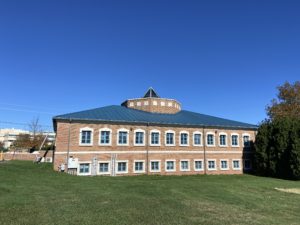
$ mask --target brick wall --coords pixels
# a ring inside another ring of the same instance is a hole
[[[100,124],[78,123],[71,123],[57,122],[56,151],[54,165],[56,171],[61,163],[66,163],[67,152],[68,148],[69,127],[70,125],[70,142],[69,147],[70,155],[82,162],[91,162],[94,157],[99,161],[111,161],[112,154],[116,154],[116,160],[128,160],[128,172],[124,175],[134,175],[133,168],[134,160],[145,160],[145,164],[151,160],[161,160],[161,172],[158,174],[175,174],[173,175],[205,173],[203,171],[194,171],[193,166],[194,159],[212,159],[216,160],[217,170],[211,171],[205,170],[209,174],[238,174],[243,173],[243,160],[251,157],[250,149],[245,149],[242,145],[242,137],[244,133],[250,134],[250,139],[254,141],[255,135],[255,131],[251,130],[237,130],[215,129],[189,128],[178,127],[156,126],[146,127],[148,126],[124,125]],[[134,146],[134,130],[141,129],[145,130],[145,142],[148,143],[149,139],[150,130],[160,130],[160,146],[150,146],[146,143],[145,146]],[[215,147],[201,146],[193,146],[193,132],[202,132],[202,145],[207,131],[215,134]],[[79,144],[81,128],[88,128],[93,129],[93,146],[82,146]],[[99,145],[99,129],[108,128],[112,130],[112,136],[111,145],[107,146],[103,146]],[[129,142],[127,146],[119,146],[117,143],[117,133],[118,129],[127,129],[129,132]],[[172,129],[175,133],[175,146],[165,146],[165,132]],[[164,163],[168,159],[176,160],[176,172],[166,172]],[[183,131],[189,132],[189,146],[180,146],[180,137],[179,133]],[[189,159],[191,171],[180,171],[179,164],[182,159]],[[231,133],[239,133],[239,147],[232,147],[230,144]],[[227,147],[220,147],[218,142],[219,140],[219,133],[227,133]],[[228,159],[229,166],[229,170],[220,170],[220,159]],[[241,167],[240,171],[232,169],[232,159],[240,159]]]

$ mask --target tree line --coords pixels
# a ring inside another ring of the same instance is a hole
[[[278,87],[278,92],[277,99],[273,99],[266,109],[269,118],[268,118],[260,124],[256,137],[255,143],[254,162],[254,172],[259,175],[269,176],[281,178],[300,180],[300,82],[298,81],[292,84],[287,82]]]

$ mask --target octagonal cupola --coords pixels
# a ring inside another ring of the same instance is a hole
[[[181,110],[181,105],[177,100],[165,98],[161,98],[157,93],[151,86],[147,91],[142,98],[129,99],[122,103],[122,106],[139,110],[155,113],[175,114]]]

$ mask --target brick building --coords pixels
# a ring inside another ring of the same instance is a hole
[[[78,175],[126,175],[149,174],[175,175],[192,174],[241,174],[246,170],[250,170],[252,153],[251,144],[254,140],[257,127],[253,125],[182,110],[182,106],[178,101],[159,97],[151,87],[142,98],[125,100],[120,106],[110,106],[62,115],[54,117],[53,121],[56,133],[56,148],[54,160],[54,169],[57,170],[61,164],[65,164],[69,171]]]

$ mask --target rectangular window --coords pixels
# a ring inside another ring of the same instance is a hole
[[[194,145],[201,145],[201,134],[194,134]]]
[[[117,165],[117,172],[121,172],[126,173],[127,171],[127,162],[118,162]]]
[[[186,133],[181,133],[180,135],[181,145],[188,145],[188,134]]]
[[[151,161],[151,172],[159,172],[160,170],[160,162],[158,161]]]
[[[226,142],[226,135],[220,135],[220,146],[226,146],[227,145]]]
[[[101,144],[109,144],[110,142],[110,131],[101,131]]]
[[[90,172],[90,164],[88,163],[80,163],[79,166],[79,173],[82,174],[89,174]]]
[[[174,143],[174,133],[166,133],[166,144],[169,145],[173,145]]]
[[[228,161],[226,160],[221,160],[221,169],[224,170],[228,169]]]
[[[99,163],[99,173],[108,173],[109,171],[109,163]]]
[[[189,165],[189,161],[185,160],[181,161],[181,171],[189,171],[190,170]]]
[[[195,169],[196,171],[201,170],[203,170],[203,161],[199,160],[198,160],[194,162],[195,164]]]
[[[243,137],[243,146],[246,147],[250,147],[250,137],[246,135],[244,136]]]
[[[208,134],[207,137],[207,145],[214,145],[214,135],[212,134]]]
[[[144,133],[142,132],[136,132],[135,135],[135,144],[144,144]]]
[[[175,161],[166,161],[166,171],[175,171]]]
[[[135,162],[135,167],[134,168],[135,172],[143,172],[144,170],[144,162],[140,161],[136,161],[138,162]]]
[[[81,133],[81,144],[91,144],[91,137],[92,131],[90,131],[82,130]]]
[[[240,169],[240,161],[238,160],[233,160],[233,169],[238,170]]]
[[[127,139],[128,133],[126,131],[122,131],[120,132],[119,133],[119,139],[118,143],[121,144],[127,144]]]
[[[215,160],[208,160],[208,170],[216,170],[216,164]]]
[[[152,132],[151,135],[151,144],[156,145],[160,144],[159,143],[159,133],[157,132]]]
[[[238,135],[232,135],[232,146],[238,146]]]

